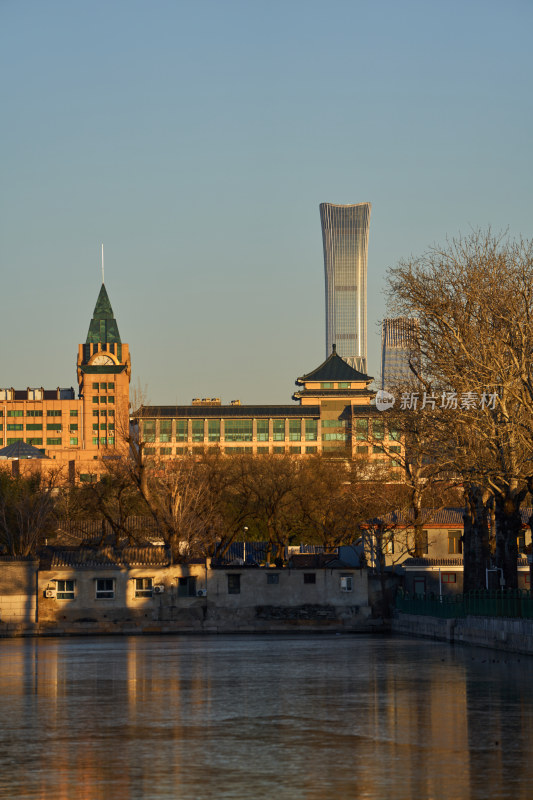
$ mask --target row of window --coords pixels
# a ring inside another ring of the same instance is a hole
[[[238,573],[231,573],[227,575],[227,582],[228,594],[240,594],[241,588],[241,575]],[[348,573],[340,573],[340,590],[344,592],[353,592],[353,575]],[[272,572],[266,572],[266,581],[268,585],[278,585],[280,573]],[[303,572],[303,583],[307,585],[316,584],[316,572],[308,573]]]
[[[92,382],[92,389],[96,391],[104,391],[108,390],[114,391],[115,387],[115,382]]]
[[[26,437],[22,440],[29,444],[36,447],[43,446],[43,437]],[[53,446],[62,445],[63,441],[61,437],[47,437],[45,441],[47,446]],[[6,441],[6,445],[11,445],[21,441],[21,437],[7,437]],[[78,446],[78,437],[70,437],[69,442],[70,446]],[[0,437],[0,446],[3,446],[3,441]]]
[[[146,442],[154,442],[169,443],[174,441],[216,442],[222,439],[227,442],[238,441],[254,441],[254,421],[242,419],[236,420],[225,419],[223,435],[221,431],[221,420],[190,420],[190,432],[188,420],[160,420],[157,430],[157,419],[144,419],[143,424],[143,437]],[[304,430],[302,434],[302,423],[301,419],[289,420],[287,429],[285,419],[260,419],[255,421],[255,441],[302,441],[318,441],[318,420],[305,420]],[[356,440],[365,441],[372,437],[377,440],[386,439],[399,441],[400,433],[393,429],[386,429],[384,420],[373,420],[370,431],[369,419],[358,418],[355,423]],[[324,419],[320,421],[322,437],[325,441],[349,441],[348,420]]]
[[[95,590],[94,599],[101,600],[113,600],[116,596],[116,578],[98,578],[94,580]],[[155,584],[153,577],[142,577],[134,579],[134,597],[139,598],[150,598],[161,590],[160,585]],[[77,592],[77,581],[73,579],[59,579],[55,581],[56,586],[55,597],[59,600],[75,600]],[[196,577],[183,577],[178,579],[177,596],[196,596]]]
[[[43,409],[32,409],[28,410],[20,409],[10,409],[6,411],[8,417],[22,417],[26,416],[31,417],[43,417]],[[46,413],[46,417],[62,417],[62,410],[50,409]],[[78,409],[71,409],[69,413],[70,417],[78,417]]]
[[[385,425],[385,420],[381,419],[372,420],[371,431],[370,428],[369,420],[364,418],[358,418],[355,425],[356,437],[357,440],[367,440],[371,436],[375,439],[384,439],[386,434],[391,440],[399,441],[401,437],[398,431]]]
[[[26,423],[26,426],[22,423],[8,423],[6,426],[7,431],[20,431],[24,430],[24,426],[27,430],[36,431],[43,431],[43,423]],[[64,426],[60,423],[48,423],[46,426],[46,430],[61,431]],[[69,424],[69,431],[72,432],[78,431],[78,424]],[[0,423],[0,430],[3,430],[3,424]]]
[[[150,577],[134,578],[134,598],[150,598],[159,592],[164,591],[164,587],[154,583],[154,578]],[[98,578],[94,582],[95,588],[94,599],[99,600],[113,600],[116,596],[116,578]],[[55,581],[56,586],[55,597],[59,600],[72,600],[76,598],[77,581],[73,579],[59,579]],[[193,597],[197,595],[196,586],[196,576],[178,577],[177,596],[184,596]],[[237,573],[228,573],[227,578],[227,586],[228,594],[241,594],[241,575]],[[346,592],[353,592],[353,575],[341,573],[340,578],[340,590]],[[279,585],[279,572],[266,572],[266,581],[267,585]],[[303,572],[303,583],[307,585],[316,584],[316,573],[307,573]]]
[[[349,382],[336,382],[338,383],[330,382],[321,382],[321,389],[347,389],[352,388],[352,384]]]
[[[110,395],[108,396],[103,395],[101,396],[96,395],[91,398],[93,399],[92,400],[93,404],[114,404],[115,400],[115,397]]]
[[[144,454],[149,457],[158,456],[169,456],[173,455],[182,456],[190,453],[195,454],[201,454],[205,452],[205,447],[162,447],[158,448],[145,446],[144,450]],[[236,446],[219,449],[221,452],[227,454],[250,454],[254,453],[267,455],[271,449],[267,446],[259,446],[255,447],[249,446]],[[275,454],[302,454],[302,446],[274,446],[271,451]],[[319,451],[317,446],[305,446],[303,451],[307,454],[315,454]]]
[[[462,531],[458,529],[459,530],[448,530],[448,554],[453,554],[455,555],[462,554]],[[428,530],[423,530],[420,544],[422,553],[428,554],[429,550],[429,534]],[[386,541],[385,551],[391,554],[394,554],[395,550],[394,536],[392,532]]]
[[[272,441],[302,441],[318,441],[318,420],[305,420],[304,431],[302,435],[302,419],[288,420],[288,431],[286,431],[285,419],[272,419]],[[155,419],[144,419],[143,424],[143,437],[146,442],[156,442],[156,436],[160,443],[167,443],[173,440],[172,426],[174,421],[175,441],[189,441],[189,420],[160,420],[158,433]],[[191,421],[190,439],[194,442],[217,442],[221,440],[221,420],[207,420],[199,419]],[[223,438],[225,442],[242,441],[254,441],[254,420],[231,420],[225,419]],[[256,420],[255,440],[266,442],[270,440],[269,419]]]

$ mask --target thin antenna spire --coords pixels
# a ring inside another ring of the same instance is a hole
[[[105,282],[104,277],[104,246],[102,242],[101,264],[102,274],[102,284],[106,283]]]

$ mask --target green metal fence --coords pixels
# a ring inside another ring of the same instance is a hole
[[[521,618],[533,619],[533,598],[529,591],[517,590],[497,590],[491,591],[482,590],[460,595],[441,596],[432,594],[428,595],[411,595],[399,591],[396,600],[396,609],[405,613],[443,618],[462,618],[468,616],[479,616]]]

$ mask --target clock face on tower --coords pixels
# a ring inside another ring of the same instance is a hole
[[[115,365],[113,360],[109,355],[100,354],[95,357],[92,361],[92,365]]]

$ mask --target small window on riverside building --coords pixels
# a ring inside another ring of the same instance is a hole
[[[153,579],[144,577],[145,578],[135,578],[135,598],[148,598],[152,597],[153,591]]]
[[[192,576],[187,577],[180,577],[178,580],[178,597],[196,597],[196,577]]]
[[[228,590],[228,594],[240,594],[240,574],[227,574]]]
[[[448,530],[448,554],[462,554],[462,542],[461,537],[462,533],[461,530]]]
[[[74,599],[75,595],[75,580],[57,580],[56,583],[57,595],[56,593],[57,599],[65,600]]]
[[[347,573],[345,574],[341,574],[340,579],[340,588],[342,592],[353,592],[353,576]]]
[[[447,584],[456,583],[456,573],[442,573],[441,575],[441,579],[443,584]]]
[[[115,595],[115,580],[107,578],[105,579],[96,579],[96,588],[95,599],[114,599]]]
[[[304,585],[305,584],[316,584],[316,573],[304,573],[303,578]]]
[[[267,573],[266,577],[267,579],[267,584],[270,585],[279,584],[279,573]]]

